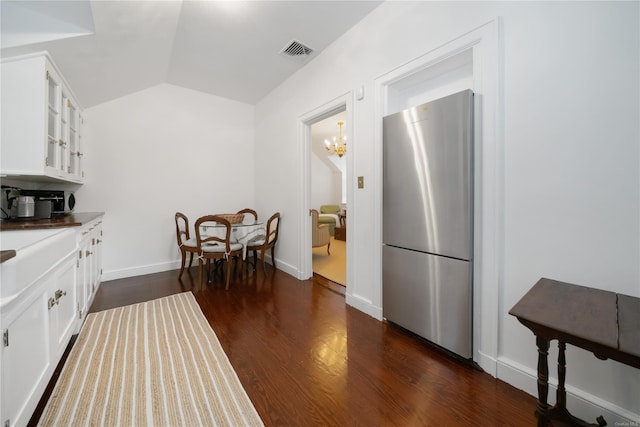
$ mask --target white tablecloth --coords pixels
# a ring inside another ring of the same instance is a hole
[[[232,224],[231,229],[231,234],[230,239],[231,243],[243,243],[243,260],[246,259],[247,245],[251,240],[266,236],[266,232],[263,222],[257,222],[252,224],[246,224],[242,223],[238,224]],[[224,238],[226,228],[222,225],[207,224],[209,225],[201,225],[201,235],[204,237],[210,237],[212,236]]]

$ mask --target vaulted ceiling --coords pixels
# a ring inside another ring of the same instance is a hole
[[[162,83],[168,83],[247,103],[254,104],[303,66],[381,3],[381,1],[150,1],[12,1],[2,0],[0,4],[2,45],[1,56],[5,57],[46,50],[50,53],[84,109]],[[314,50],[309,56],[292,57],[281,54],[281,50],[295,40]]]

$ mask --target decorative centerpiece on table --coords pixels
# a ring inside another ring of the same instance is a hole
[[[235,224],[242,223],[244,218],[244,214],[221,214],[217,216],[219,216],[225,219],[231,223],[231,224]]]

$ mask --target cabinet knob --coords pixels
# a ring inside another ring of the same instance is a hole
[[[62,297],[67,295],[66,291],[58,290],[55,293],[55,299],[58,300]]]
[[[85,257],[86,255],[87,257],[93,254],[94,253],[87,250],[85,253]]]
[[[48,300],[48,309],[50,309],[55,305],[59,303],[58,299],[50,298]]]

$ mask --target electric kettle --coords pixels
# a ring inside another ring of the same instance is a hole
[[[30,196],[17,196],[17,217],[22,218],[27,218],[35,216],[35,206],[34,197]]]

